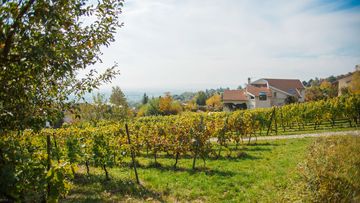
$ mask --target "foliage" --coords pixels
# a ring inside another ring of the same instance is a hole
[[[187,111],[195,112],[198,108],[198,107],[195,100],[191,100],[189,101],[185,104],[184,109]]]
[[[110,96],[110,100],[109,100],[111,104],[112,104],[119,107],[120,106],[125,107],[123,108],[127,108],[128,106],[124,93],[121,91],[120,87],[116,86],[117,87],[112,87],[112,92]]]
[[[308,200],[312,202],[358,202],[360,199],[360,149],[360,138],[358,137],[344,136],[344,137],[318,138],[309,148],[309,153],[306,159],[299,168],[304,188],[302,192],[303,198],[309,198]]]
[[[44,131],[37,133],[24,129],[32,129],[39,130],[44,127],[47,120],[54,125],[63,116],[65,110],[70,108],[68,95],[73,95],[79,98],[86,92],[90,92],[104,82],[108,82],[119,73],[116,69],[116,64],[99,74],[92,68],[85,77],[80,77],[79,72],[96,63],[101,62],[101,47],[108,46],[113,42],[116,29],[120,27],[119,16],[123,4],[123,0],[100,0],[95,3],[90,3],[86,0],[62,0],[58,1],[32,0],[20,1],[8,0],[0,2],[0,131],[0,183],[0,195],[10,201],[23,202],[34,202],[57,201],[60,196],[64,195],[69,191],[71,175],[68,175],[69,164],[64,160],[68,159],[73,162],[78,162],[80,158],[77,148],[77,139],[68,142],[60,139],[54,152],[58,159],[58,164],[52,163],[52,144],[48,142],[49,134]],[[69,156],[67,158],[61,157],[65,155]]]
[[[83,78],[78,77],[79,71],[100,61],[101,46],[109,46],[110,42],[114,41],[114,34],[117,28],[121,26],[119,22],[119,16],[121,12],[122,0],[103,0],[93,5],[89,5],[86,0],[56,1],[33,0],[21,1],[10,0],[2,2],[0,8],[0,117],[0,129],[13,130],[31,128],[40,128],[44,126],[45,121],[53,121],[58,119],[58,114],[65,109],[69,94],[80,95],[97,87],[103,82],[108,82],[118,73],[115,69],[116,65],[106,70],[103,74],[97,75],[96,71],[92,70]],[[87,19],[87,24],[82,23]]]
[[[184,92],[179,95],[173,95],[173,98],[176,100],[184,102],[191,101],[193,100],[196,95],[196,93],[190,92]]]
[[[161,114],[168,115],[173,114],[171,107],[173,101],[171,96],[169,95],[171,94],[166,94],[165,96],[160,98],[159,101],[159,110],[163,113]]]
[[[221,95],[217,94],[214,94],[214,95],[207,99],[206,101],[206,105],[212,108],[213,110],[217,110],[218,111],[222,110],[222,104]]]
[[[284,131],[295,128],[301,131],[309,122],[311,127],[317,129],[321,123],[343,119],[353,125],[358,125],[360,117],[360,95],[356,94],[322,101],[292,104],[281,107],[269,109],[255,109],[228,113],[224,112],[198,113],[185,112],[179,115],[163,116],[152,116],[136,118],[128,120],[129,124],[130,138],[133,144],[129,145],[124,131],[124,121],[98,121],[96,125],[86,123],[82,123],[57,129],[45,129],[39,132],[27,130],[20,136],[15,133],[3,133],[0,140],[0,181],[5,183],[0,186],[0,194],[8,199],[23,200],[25,196],[35,201],[40,200],[47,194],[47,185],[53,181],[53,190],[61,192],[55,194],[66,194],[68,186],[67,181],[71,181],[71,176],[65,174],[66,170],[58,169],[62,174],[52,176],[57,178],[53,180],[47,179],[46,174],[57,164],[53,164],[47,171],[49,156],[60,164],[67,162],[66,166],[72,166],[81,165],[101,167],[107,179],[110,179],[109,168],[120,165],[123,158],[128,158],[132,148],[137,154],[149,153],[153,155],[156,168],[160,165],[159,155],[164,154],[173,158],[173,167],[177,167],[178,162],[182,162],[184,157],[192,156],[192,168],[198,170],[197,159],[201,159],[205,167],[206,161],[212,158],[222,158],[218,156],[225,153],[230,158],[233,151],[239,150],[239,143],[243,143],[245,138],[261,135],[266,131],[273,134],[278,131],[277,126],[281,126]],[[48,135],[52,135],[49,154],[46,149]],[[235,150],[228,147],[235,142]],[[73,173],[77,174],[76,167],[72,167]],[[217,137],[217,143],[210,140]],[[93,173],[88,170],[88,174]],[[35,196],[26,196],[30,194]]]
[[[142,104],[144,105],[148,103],[149,99],[149,98],[146,94],[145,92],[142,99]]]
[[[69,173],[70,169],[67,163],[62,161],[57,164],[53,163],[53,167],[47,170],[47,159],[49,155],[46,152],[46,132],[38,134],[26,130],[22,135],[12,134],[8,134],[0,139],[0,178],[1,182],[0,191],[0,196],[6,197],[9,201],[38,202],[45,199],[52,200],[58,199],[61,195],[65,195],[69,190],[71,185],[70,180],[72,176]],[[47,190],[49,185],[50,191]]]
[[[160,102],[158,101],[161,99],[157,98],[154,98],[152,99],[148,102],[147,107],[145,114],[146,116],[155,115],[161,115],[161,113],[159,105]]]
[[[54,166],[47,172],[46,179],[49,185],[50,189],[48,199],[49,202],[57,202],[60,196],[65,196],[70,190],[72,186],[72,182],[69,180],[73,178],[73,177],[70,172],[70,168],[68,164],[66,162],[64,163],[58,164]]]
[[[90,122],[94,124],[101,120],[110,119],[111,117],[112,111],[111,113],[111,108],[107,103],[107,101],[104,94],[97,93],[96,95],[93,95],[93,102],[92,104],[88,103],[85,103],[79,104],[79,108],[78,108],[76,113],[77,113],[82,121],[86,121]]]
[[[165,96],[157,98],[152,98],[154,99],[149,100],[147,104],[141,106],[137,114],[137,116],[141,117],[142,116],[165,115],[175,115],[180,113],[184,110],[183,109],[181,105],[178,101],[174,101],[170,94],[168,92]]]
[[[294,96],[287,96],[284,101],[285,101],[285,104],[289,104],[296,103],[298,101],[296,97]]]
[[[206,105],[207,96],[205,92],[201,91],[199,91],[196,96],[195,98],[196,102],[197,105],[202,106]]]
[[[110,103],[112,104],[111,108],[112,112],[111,115],[112,119],[119,120],[127,118],[129,114],[129,106],[126,100],[126,98],[124,94],[121,90],[120,87],[117,86],[112,88],[112,93],[110,97]]]
[[[311,86],[311,87],[306,89],[305,94],[305,101],[318,101],[324,99],[325,97],[321,89],[319,88],[321,87],[315,86]]]
[[[338,96],[338,87],[333,83],[336,81],[336,77],[332,76],[329,77],[325,79],[314,78],[316,79],[312,79],[307,82],[303,81],[304,86],[306,86],[305,99],[305,101],[316,101],[327,98],[333,98],[337,96]]]
[[[338,96],[338,88],[334,85],[332,85],[329,81],[325,80],[320,84],[320,88],[322,91],[324,96],[328,98],[332,98]]]

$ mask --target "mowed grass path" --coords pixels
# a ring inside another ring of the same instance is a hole
[[[226,158],[226,152],[220,159],[206,159],[206,168],[203,168],[203,161],[199,159],[197,163],[198,170],[194,171],[191,169],[192,163],[192,157],[180,159],[177,170],[173,170],[174,159],[163,156],[157,159],[161,163],[161,167],[152,167],[151,164],[153,160],[151,156],[147,157],[136,157],[141,166],[138,169],[139,176],[141,181],[141,186],[136,185],[134,179],[134,174],[131,168],[125,166],[109,169],[111,180],[105,181],[105,177],[103,171],[99,168],[91,168],[89,178],[85,173],[83,166],[79,168],[74,187],[70,193],[62,202],[116,202],[121,201],[140,202],[145,201],[184,202],[188,201],[203,202],[272,202],[281,199],[284,190],[292,185],[291,181],[297,178],[297,164],[302,161],[307,150],[307,147],[315,138],[304,138],[300,139],[265,141],[259,142],[255,145],[245,145],[242,149],[232,153],[232,158]],[[243,152],[240,157],[236,157],[239,152]]]

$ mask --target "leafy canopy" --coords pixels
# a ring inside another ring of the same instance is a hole
[[[27,128],[41,128],[46,121],[56,120],[60,112],[65,109],[70,94],[79,96],[97,87],[103,82],[109,82],[118,72],[115,64],[103,73],[99,75],[96,70],[90,70],[84,78],[79,78],[79,72],[96,63],[101,62],[101,47],[108,46],[113,42],[116,29],[123,25],[119,22],[119,16],[124,0],[100,0],[92,5],[86,0],[3,0],[0,3],[0,131],[9,130],[19,130]]]

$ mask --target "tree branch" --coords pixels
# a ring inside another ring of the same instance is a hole
[[[8,56],[10,50],[11,44],[13,40],[13,37],[16,31],[19,26],[20,22],[21,19],[30,8],[31,6],[35,1],[36,0],[30,0],[21,10],[19,14],[16,18],[13,24],[10,29],[9,33],[7,34],[3,51],[2,55],[5,60]]]

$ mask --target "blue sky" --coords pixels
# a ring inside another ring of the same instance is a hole
[[[126,91],[153,91],[196,90],[208,88],[225,87],[235,88],[239,85],[244,85],[248,77],[255,79],[263,77],[284,78],[297,78],[303,80],[307,80],[314,77],[324,77],[346,73],[354,70],[355,65],[360,63],[360,1],[334,0],[295,0],[289,1],[267,0],[163,0],[126,0],[121,18],[125,25],[116,35],[116,41],[108,48],[103,50],[103,64],[94,65],[100,70],[117,62],[121,73],[112,83],[103,86],[102,90],[108,89],[112,86],[118,85]]]

